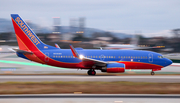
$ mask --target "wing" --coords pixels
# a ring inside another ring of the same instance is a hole
[[[81,59],[84,65],[87,66],[106,66],[109,62],[98,60],[90,58],[84,57],[83,55],[79,55],[76,51],[72,45],[70,45],[70,47],[74,57]]]

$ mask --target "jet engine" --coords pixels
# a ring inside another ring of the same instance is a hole
[[[125,72],[125,64],[119,63],[110,63],[109,65],[108,63],[106,67],[101,69],[102,72],[115,73],[121,73]]]

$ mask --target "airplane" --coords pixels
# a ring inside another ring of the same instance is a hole
[[[106,47],[104,47],[102,48],[107,50],[110,49],[125,49],[134,50],[139,48],[138,45],[139,38],[138,35],[135,35],[130,42],[130,45],[120,44],[107,44]]]
[[[112,49],[110,50],[115,49],[121,49],[136,50],[145,50],[155,48],[160,48],[160,46],[156,46],[150,47],[145,46],[141,47],[143,46],[138,46],[139,36],[138,35],[134,35],[134,36],[131,41],[130,44],[107,44],[106,47],[102,47],[100,48],[108,50]]]
[[[16,52],[17,56],[22,58],[36,62],[43,64],[59,67],[79,69],[86,69],[88,70],[87,74],[90,75],[96,75],[96,71],[94,70],[101,70],[101,72],[114,73],[124,73],[126,69],[143,69],[148,70],[146,69],[152,70],[151,75],[155,75],[154,71],[162,70],[160,69],[162,68],[172,64],[172,61],[168,59],[163,57],[161,54],[149,51],[133,50],[108,50],[90,49],[74,48],[73,45],[70,45],[70,49],[62,49],[48,45],[42,42],[38,37],[32,30],[23,20],[18,14],[11,14],[12,21],[16,36],[19,48],[20,49],[14,49]]]

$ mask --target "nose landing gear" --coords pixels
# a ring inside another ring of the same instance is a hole
[[[156,74],[152,71],[151,74],[152,75]]]
[[[93,69],[89,69],[91,70],[88,70],[87,74],[90,75],[96,75],[96,71]]]

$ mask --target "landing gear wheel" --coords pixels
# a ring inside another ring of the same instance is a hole
[[[89,70],[88,70],[87,74],[90,75],[96,75],[96,71],[91,69]]]
[[[151,74],[152,75],[156,74],[152,71]]]

